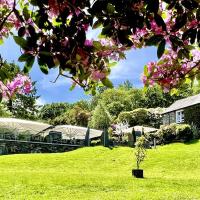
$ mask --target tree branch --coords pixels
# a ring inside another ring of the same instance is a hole
[[[0,25],[0,32],[2,30],[5,23],[11,14],[14,12],[16,4],[16,0],[14,0],[13,4],[13,8],[12,9],[8,14],[3,20]]]

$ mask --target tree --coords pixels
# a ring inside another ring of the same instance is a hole
[[[7,107],[4,103],[0,103],[0,117],[11,117],[12,115],[11,111],[10,113]]]
[[[132,108],[131,96],[129,92],[130,91],[125,90],[122,88],[115,88],[111,89],[108,89],[104,91],[100,96],[99,94],[99,99],[98,103],[101,103],[108,111],[111,115],[112,116],[115,118],[118,116],[121,111],[125,111],[133,109]]]
[[[11,111],[13,115],[14,116],[18,118],[27,119],[33,120],[38,118],[38,111],[39,107],[37,106],[36,101],[39,97],[38,95],[37,97],[37,90],[35,86],[36,82],[33,82],[32,84],[33,86],[31,87],[33,87],[30,93],[28,94],[16,94],[16,98],[12,101],[12,107]]]
[[[39,96],[36,96],[37,91],[35,85],[36,83],[31,81],[30,77],[25,76],[22,74],[20,74],[20,70],[19,66],[14,63],[12,63],[4,62],[0,70],[8,79],[9,76],[11,80],[5,80],[5,82],[0,82],[0,91],[2,91],[2,96],[5,97],[6,101],[4,102],[7,106],[7,107],[14,117],[28,119],[35,119],[38,107],[37,109],[36,101],[38,97]],[[1,90],[6,86],[6,90]]]
[[[53,116],[50,122],[54,125],[58,125],[67,124],[80,126],[85,127],[89,126],[88,125],[88,123],[91,115],[90,111],[87,110],[87,102],[83,101],[78,101],[80,102],[75,103],[69,106],[71,107],[65,111],[61,114],[54,118]]]
[[[8,107],[11,111],[12,107],[12,99],[18,94],[25,94],[25,95],[30,93],[32,89],[32,83],[30,78],[22,73],[20,73],[20,67],[13,63],[8,63],[5,61],[3,62],[0,57],[1,62],[0,67],[0,100],[5,99],[9,102],[9,106]]]
[[[25,63],[24,72],[28,72],[31,68],[36,58],[42,72],[47,73],[53,67],[59,67],[59,72],[58,77],[61,76],[72,79],[72,90],[76,85],[80,85],[84,90],[95,94],[95,90],[100,84],[109,87],[113,86],[108,77],[112,66],[118,61],[125,58],[125,51],[134,48],[141,48],[147,46],[157,46],[158,62],[150,62],[145,66],[143,80],[147,86],[156,82],[163,87],[166,91],[185,82],[191,82],[195,79],[200,80],[199,69],[200,62],[199,55],[200,31],[199,27],[200,17],[200,7],[199,0],[179,0],[175,1],[163,0],[120,0],[116,1],[112,0],[84,0],[80,1],[76,0],[30,0],[26,1],[20,0],[1,0],[0,11],[4,14],[0,16],[0,43],[3,43],[4,38],[9,37],[12,32],[15,42],[20,46],[22,54],[18,60]],[[101,40],[88,40],[86,36],[89,27],[96,28],[101,28]],[[1,81],[6,78],[1,75]]]
[[[57,117],[64,113],[69,109],[70,109],[71,106],[67,103],[54,103],[50,104],[47,104],[42,107],[39,113],[39,117],[44,120],[46,120],[50,122]]]
[[[111,118],[110,114],[103,105],[99,104],[94,110],[92,114],[91,121],[89,122],[89,126],[93,128],[104,130],[102,129],[107,128],[109,127],[112,120],[112,116]]]

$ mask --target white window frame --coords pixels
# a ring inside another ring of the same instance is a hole
[[[184,110],[177,110],[176,113],[176,123],[183,123],[184,121]]]

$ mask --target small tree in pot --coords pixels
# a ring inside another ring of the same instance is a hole
[[[136,161],[137,169],[133,169],[132,171],[132,175],[137,178],[143,178],[143,171],[144,170],[140,169],[140,165],[143,160],[144,162],[145,156],[146,158],[146,153],[145,144],[146,140],[144,136],[141,136],[136,143],[135,153]]]

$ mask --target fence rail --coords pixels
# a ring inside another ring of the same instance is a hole
[[[2,139],[0,139],[0,142],[14,142],[21,143],[34,144],[49,145],[55,146],[59,146],[74,147],[83,147],[83,145],[70,144],[56,143],[42,142],[31,141],[19,140]]]

